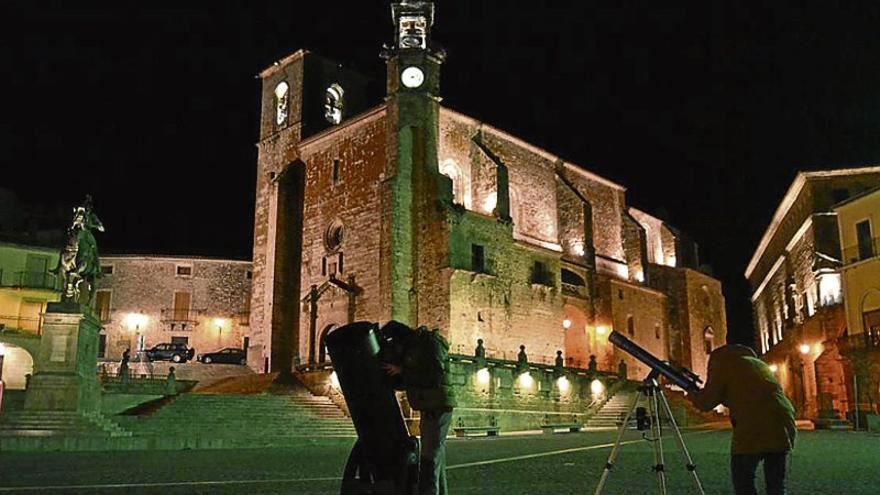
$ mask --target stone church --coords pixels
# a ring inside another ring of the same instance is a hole
[[[439,329],[450,340],[452,353],[471,354],[481,338],[488,357],[514,360],[523,344],[531,362],[551,363],[561,350],[566,366],[585,369],[593,355],[600,370],[615,370],[622,359],[629,363],[630,377],[643,377],[647,370],[606,341],[611,329],[623,332],[649,351],[705,374],[707,353],[726,341],[725,303],[720,282],[699,269],[698,248],[686,235],[655,216],[630,206],[626,188],[492,126],[441,105],[441,72],[446,54],[431,38],[436,9],[430,0],[392,3],[393,42],[380,50],[388,69],[385,85],[308,51],[299,50],[262,71],[262,110],[258,153],[249,364],[256,371],[312,370],[328,360],[321,341],[329,330],[355,320],[396,321]]]

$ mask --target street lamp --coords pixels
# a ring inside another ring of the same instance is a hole
[[[222,331],[227,322],[226,319],[222,318],[215,318],[213,321],[218,331],[218,345],[220,345],[222,341]]]
[[[810,346],[807,344],[802,344],[801,346],[800,344],[799,350],[801,354],[808,354],[810,351]]]

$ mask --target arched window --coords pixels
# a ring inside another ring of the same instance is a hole
[[[707,356],[711,353],[714,348],[714,329],[710,326],[705,329],[704,334],[704,350]]]
[[[275,103],[275,122],[278,127],[284,125],[287,121],[289,113],[289,85],[283,81],[276,86],[274,91]]]
[[[339,249],[344,239],[345,234],[344,231],[344,226],[340,220],[334,220],[326,230],[324,239],[326,248],[330,251],[334,252]]]
[[[585,280],[581,276],[574,272],[565,268],[561,268],[561,278],[563,283],[571,285],[580,286],[586,286]]]
[[[452,181],[453,203],[463,205],[465,204],[465,187],[463,175],[460,168],[454,160],[446,159],[440,166],[440,173],[450,178]]]
[[[635,337],[634,319],[632,315],[628,315],[627,318],[627,332],[630,338]]]
[[[337,125],[342,121],[344,108],[344,90],[338,83],[334,83],[326,89],[325,98],[325,118],[330,124]]]

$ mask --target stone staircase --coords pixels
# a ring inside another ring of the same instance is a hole
[[[182,394],[174,400],[149,416],[118,416],[114,418],[123,428],[131,430],[136,437],[174,436],[219,440],[227,447],[239,447],[284,445],[297,438],[308,437],[355,437],[356,433],[352,422],[326,397],[314,396],[305,391],[292,390],[287,393],[250,395]]]
[[[595,414],[586,422],[586,427],[607,428],[615,428],[619,426],[627,412],[631,409],[633,400],[635,400],[637,392],[626,390],[622,390],[616,394]]]
[[[130,437],[132,433],[126,430],[106,417],[99,414],[85,414],[72,411],[34,411],[17,410],[3,412],[0,416],[0,437],[94,437],[98,438],[121,437]]]

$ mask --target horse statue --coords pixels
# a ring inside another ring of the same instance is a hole
[[[70,302],[82,304],[89,304],[95,291],[95,280],[101,276],[101,271],[96,240],[91,231],[104,232],[104,226],[92,210],[92,197],[87,195],[83,204],[73,210],[74,214],[71,225],[67,230],[67,242],[60,254],[58,265],[53,271],[61,280],[63,284],[62,302]]]

